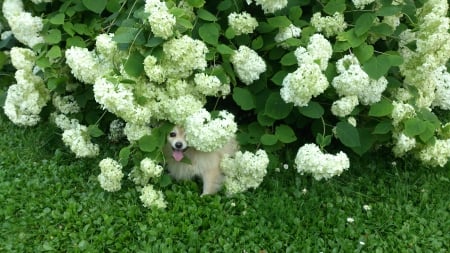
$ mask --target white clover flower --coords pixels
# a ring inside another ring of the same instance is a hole
[[[220,111],[218,117],[219,118],[212,119],[210,114],[207,110],[203,108],[186,118],[185,126],[186,138],[190,146],[194,147],[198,150],[205,152],[211,152],[220,149],[234,137],[237,130],[237,125],[234,120],[234,115],[226,111]]]
[[[121,120],[120,119],[116,119],[112,121],[111,122],[110,124],[108,138],[110,141],[117,142],[122,138],[125,137],[124,130],[125,123]]]
[[[17,47],[13,47],[10,51],[10,55],[12,64],[16,69],[22,69],[31,72],[35,64],[36,58],[36,53],[30,49]]]
[[[288,3],[288,0],[253,0],[257,6],[258,5],[261,6],[261,7],[266,14],[270,13],[274,13],[275,11],[283,9]],[[253,1],[251,0],[246,0],[247,4],[249,4]]]
[[[228,95],[230,92],[230,85],[228,84],[222,84],[220,80],[216,76],[212,75],[208,75],[204,73],[197,73],[194,77],[195,89],[200,93],[206,96],[213,96]]]
[[[301,28],[294,26],[296,25],[290,24],[289,26],[285,27],[279,29],[279,31],[274,38],[275,42],[280,43],[280,44],[283,48],[287,48],[288,47],[284,42],[289,39],[292,38],[296,38],[300,37],[301,33]]]
[[[345,220],[349,223],[354,223],[355,220],[351,217],[349,217]]]
[[[53,101],[52,99],[53,104],[57,110],[64,114],[78,113],[80,110],[80,108],[73,95],[62,96],[55,94],[53,97]]]
[[[125,120],[125,121],[143,125],[149,123],[153,113],[151,104],[140,105],[136,101],[133,91],[132,85],[119,82],[114,84],[111,79],[103,78],[97,78],[93,86],[94,96],[95,100],[104,108]]]
[[[441,108],[441,109],[445,110],[449,110],[450,108],[450,73],[447,71],[445,66],[442,66],[435,71],[436,85],[435,97],[433,101],[432,106]]]
[[[203,108],[203,102],[191,95],[182,96],[177,98],[169,98],[160,102],[161,103],[162,111],[166,114],[166,119],[175,124],[183,126],[188,117],[192,116],[194,114],[198,111]]]
[[[100,61],[94,52],[89,51],[87,48],[73,47],[67,49],[65,53],[67,65],[71,68],[71,72],[78,80],[88,84],[94,84],[97,78],[103,77],[107,73],[112,69],[112,67],[109,61]]]
[[[146,135],[151,135],[152,129],[147,125],[134,124],[129,122],[128,121],[123,129],[123,132],[127,138],[127,140],[131,143],[133,143],[137,141]]]
[[[173,39],[164,43],[163,48],[164,55],[162,64],[168,78],[176,78],[174,79],[187,78],[192,74],[194,70],[204,71],[207,65],[206,58],[206,54],[208,51],[208,49],[204,43],[200,40],[195,40],[188,36],[185,35],[180,38]]]
[[[43,28],[43,22],[42,18],[38,17],[33,17],[30,12],[25,12],[23,6],[23,2],[19,0],[6,0],[3,2],[2,11],[4,16],[8,22],[12,32],[17,40],[31,48],[38,44],[44,43],[44,39],[40,34]]]
[[[342,151],[335,155],[328,154],[324,154],[316,144],[305,144],[304,146],[300,147],[297,153],[295,160],[296,167],[298,172],[302,174],[305,173],[310,173],[316,180],[327,179],[337,175],[339,176],[342,172],[350,167],[350,163],[348,158],[346,154],[342,152]]]
[[[140,162],[140,166],[135,168],[130,172],[129,177],[134,183],[138,185],[145,186],[151,178],[156,178],[161,176],[163,169],[163,167],[156,163],[152,160],[149,158],[145,158]]]
[[[266,65],[263,59],[253,50],[245,46],[240,46],[231,57],[230,60],[235,70],[237,75],[242,82],[249,85],[259,78],[260,74],[266,71]]]
[[[165,2],[162,2],[158,0],[146,0],[144,10],[145,12],[150,14],[148,19],[151,29],[153,33],[156,37],[160,37],[164,39],[167,39],[173,35],[174,31],[173,32],[176,22],[175,16],[170,13],[167,7]]]
[[[368,211],[372,210],[371,209],[371,206],[366,204],[367,205],[363,205],[363,210]]]
[[[366,5],[368,5],[376,1],[374,0],[352,0],[353,3],[357,9],[364,9]]]
[[[120,190],[121,188],[121,179],[122,179],[124,175],[122,172],[122,165],[116,161],[111,158],[106,158],[100,161],[99,166],[101,170],[101,174],[98,175],[98,180],[100,184],[101,187],[105,190],[109,192],[115,192]]]
[[[15,77],[17,84],[11,85],[8,90],[4,106],[3,108],[6,115],[14,124],[25,126],[32,126],[37,124],[40,119],[39,115],[42,109],[50,99],[50,92],[45,86],[44,81],[40,77],[33,74],[29,71],[22,69],[18,69],[15,74]]]
[[[425,148],[421,150],[418,154],[419,159],[426,164],[432,166],[438,166],[442,167],[447,163],[449,158],[450,158],[450,139],[441,140],[437,139],[433,144],[428,144]]]
[[[243,192],[251,188],[256,189],[262,182],[267,172],[267,168],[269,161],[267,154],[264,150],[259,150],[254,153],[238,151],[235,155],[235,157],[225,156],[221,162],[221,167],[225,177],[224,183],[227,194],[233,194]]]
[[[321,70],[325,71],[328,65],[328,62],[331,57],[333,52],[331,44],[323,35],[319,34],[315,34],[310,37],[309,42],[307,48],[308,53],[310,54],[314,62],[319,65]]]
[[[141,193],[140,200],[143,202],[143,206],[147,208],[155,207],[160,209],[164,209],[168,206],[161,191],[156,191],[153,187],[152,185],[147,185],[141,189]]]
[[[151,55],[148,55],[144,60],[144,70],[147,76],[151,82],[155,82],[159,84],[164,82],[166,80],[166,76],[164,68],[160,65],[157,64],[157,58]]]
[[[344,117],[350,114],[359,103],[358,98],[357,96],[345,96],[334,102],[333,103],[331,109],[332,114],[339,117]]]
[[[308,104],[312,97],[316,97],[325,91],[329,84],[327,79],[320,69],[319,65],[312,63],[314,64],[302,64],[297,70],[292,73],[290,73],[283,79],[282,86],[283,86],[280,91],[280,94],[283,100],[288,103],[291,102],[296,106],[305,106]]]
[[[75,154],[77,158],[94,157],[99,154],[99,146],[91,142],[87,127],[78,123],[75,127],[65,130],[62,135],[62,140],[70,149]]]
[[[393,100],[393,105],[394,107],[391,113],[391,117],[393,120],[393,125],[396,126],[402,121],[413,117],[416,115],[414,107],[412,105],[400,102],[394,101]]]
[[[319,32],[323,32],[323,34],[327,37],[329,37],[334,36],[342,32],[347,28],[347,24],[344,19],[344,15],[341,13],[337,12],[332,15],[334,16],[328,16],[322,17],[322,16],[320,12],[316,12],[311,19],[311,25]]]
[[[406,136],[402,131],[401,133],[397,133],[393,134],[393,139],[395,140],[395,144],[392,150],[395,156],[397,157],[401,157],[403,156],[409,151],[416,147],[416,140],[417,139]]]
[[[229,26],[233,29],[236,35],[247,34],[249,34],[253,32],[258,25],[258,24],[257,20],[248,13],[244,11],[244,12],[240,13],[236,13],[234,12],[228,15],[228,22]]]

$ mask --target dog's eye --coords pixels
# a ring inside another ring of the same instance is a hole
[[[169,136],[172,137],[176,137],[176,132],[170,132]]]

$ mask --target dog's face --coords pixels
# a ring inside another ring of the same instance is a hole
[[[185,138],[185,133],[183,128],[176,126],[175,126],[172,131],[168,134],[167,139],[168,142],[171,147],[173,152],[172,154],[173,158],[177,161],[181,161],[182,160],[184,156],[183,152],[188,148],[188,144]]]

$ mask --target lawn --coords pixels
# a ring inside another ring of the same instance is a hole
[[[0,120],[0,133],[2,137],[0,157],[0,252],[38,252],[42,251],[59,252],[447,252],[450,247],[450,170],[448,166],[444,168],[424,168],[414,161],[390,163],[380,154],[369,161],[354,162],[350,171],[328,181],[314,181],[311,177],[298,175],[293,168],[269,172],[259,189],[230,197],[220,194],[203,198],[199,197],[199,186],[197,182],[174,183],[162,189],[169,204],[167,210],[147,209],[141,205],[138,193],[130,183],[124,183],[120,192],[108,193],[101,189],[96,178],[99,172],[97,159],[78,160],[62,146],[57,131],[47,124],[32,128],[18,128],[1,115]],[[112,148],[104,152],[118,152]]]

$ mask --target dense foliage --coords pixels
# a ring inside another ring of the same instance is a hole
[[[229,138],[236,135],[242,150],[236,157],[227,159],[226,174],[234,175],[227,188],[230,193],[257,187],[268,169],[292,163],[299,173],[311,173],[316,179],[329,178],[349,169],[351,152],[360,156],[381,148],[391,149],[395,156],[401,158],[411,155],[430,166],[444,166],[450,156],[450,127],[445,120],[446,110],[450,109],[450,74],[447,69],[450,52],[448,2],[440,0],[421,1],[401,0],[334,0],[328,1],[290,0],[237,0],[209,1],[199,0],[171,1],[79,0],[68,1],[48,0],[4,0],[2,5],[0,55],[2,102],[5,113],[13,123],[23,126],[32,126],[43,120],[51,120],[61,129],[63,142],[80,158],[99,156],[103,144],[116,143],[124,147],[112,158],[106,158],[100,162],[101,173],[97,179],[106,191],[120,190],[122,178],[127,175],[141,188],[143,205],[165,207],[163,195],[148,182],[163,186],[169,179],[160,173],[164,159],[161,152],[167,134],[174,124],[185,126],[189,143],[199,150],[211,151],[224,145]]]

